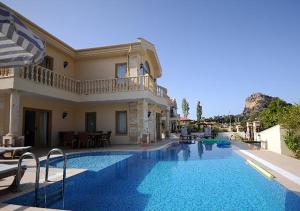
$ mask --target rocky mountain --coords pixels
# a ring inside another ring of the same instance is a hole
[[[245,105],[243,112],[243,115],[248,115],[254,113],[260,112],[261,111],[268,106],[268,105],[272,100],[273,99],[277,98],[275,97],[270,96],[260,93],[255,93],[246,98]]]

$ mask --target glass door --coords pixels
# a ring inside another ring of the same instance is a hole
[[[49,111],[35,109],[25,108],[24,111],[23,132],[23,133],[25,137],[25,146],[30,146],[45,147],[50,146],[50,140],[51,129],[50,124],[51,112]]]
[[[86,112],[85,117],[86,132],[88,132],[92,133],[96,131],[96,112]]]
[[[47,146],[48,136],[48,112],[42,111],[40,112],[39,113],[39,144],[41,147],[45,147]]]

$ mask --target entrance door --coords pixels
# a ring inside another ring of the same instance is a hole
[[[96,112],[86,112],[85,116],[86,128],[86,132],[91,132],[91,133],[96,131]]]
[[[160,126],[161,118],[161,114],[160,113],[156,113],[156,138],[157,140],[161,140],[161,133]]]
[[[48,111],[32,109],[24,109],[24,123],[23,127],[25,139],[25,146],[31,146],[46,147],[50,145],[50,121],[51,113]]]
[[[48,145],[48,126],[49,112],[41,111],[39,113],[39,119],[38,123],[39,127],[38,126],[39,132],[38,130],[39,138],[39,146],[44,147]]]
[[[25,146],[35,146],[36,130],[36,112],[34,111],[26,110],[25,113],[24,130],[25,142]]]

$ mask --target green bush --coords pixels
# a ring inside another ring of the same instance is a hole
[[[288,148],[295,153],[295,156],[299,158],[300,156],[300,136],[295,134],[296,133],[291,130],[287,130],[286,134],[285,135],[284,140]]]
[[[286,113],[290,106],[289,104],[288,104],[284,101],[278,98],[276,98],[271,101],[267,108],[266,108],[259,114],[259,118],[262,124],[263,128],[267,129],[268,128],[272,127],[278,124],[282,116]]]
[[[295,104],[297,105],[290,106],[286,111],[280,118],[279,122],[287,131],[285,135],[284,140],[288,148],[295,153],[296,157],[300,157],[300,109],[300,105]]]
[[[218,128],[212,128],[211,133],[211,134],[213,138],[217,137],[218,133],[220,132]]]

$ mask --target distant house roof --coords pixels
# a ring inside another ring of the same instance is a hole
[[[180,121],[186,122],[190,121],[194,121],[186,117],[180,117]]]

